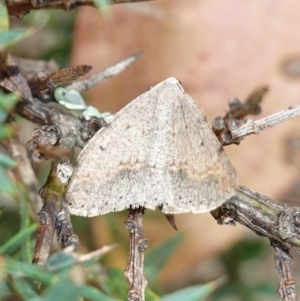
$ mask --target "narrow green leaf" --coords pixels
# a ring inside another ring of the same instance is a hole
[[[199,301],[203,300],[206,296],[212,292],[218,287],[222,284],[223,284],[225,279],[226,278],[222,277],[207,283],[203,285],[192,286],[184,289],[179,290],[170,294],[164,296],[158,301]]]
[[[117,299],[113,297],[108,296],[104,294],[95,288],[87,285],[85,285],[81,287],[80,292],[81,296],[87,299],[95,301],[120,301],[120,299]]]
[[[0,123],[3,123],[6,119],[8,114],[7,111],[6,111],[0,107]]]
[[[27,193],[28,193],[25,187],[21,184],[22,185],[18,185],[18,193],[20,209],[20,230],[28,228],[30,225],[30,217],[29,213],[30,209],[30,200]],[[24,262],[31,263],[32,259],[31,247],[31,243],[30,236],[28,236],[22,241],[21,246],[21,253],[22,259]]]
[[[10,179],[7,174],[5,169],[0,165],[0,192],[4,192],[12,196],[16,195],[15,194],[15,188],[14,184]]]
[[[1,0],[0,3],[0,33],[9,29],[9,17],[7,8],[5,4],[4,0]]]
[[[2,49],[2,50],[7,47],[28,36],[32,34],[35,30],[36,29],[30,28],[28,29],[13,29],[6,31],[0,33],[0,49]]]
[[[5,266],[7,273],[12,274],[10,275],[22,276],[30,278],[30,279],[38,281],[44,284],[48,285],[55,281],[58,277],[54,275],[47,271],[44,267],[18,261],[5,257]]]
[[[61,300],[68,301],[66,300],[73,301],[79,301],[80,299],[80,286],[75,285],[69,278],[65,277],[56,282],[46,290],[44,295],[43,296],[31,299],[28,301],[48,301]]]
[[[107,271],[107,279],[102,283],[102,287],[104,291],[107,295],[119,297],[122,300],[127,300],[128,286],[126,282],[125,277],[122,270],[117,268],[112,268]]]
[[[3,167],[7,168],[11,168],[16,166],[18,164],[15,161],[8,156],[4,154],[0,153],[0,163]]]
[[[21,245],[23,241],[33,233],[37,228],[37,224],[32,224],[32,225],[22,230],[15,235],[13,237],[0,247],[0,254],[5,254],[10,255]]]
[[[165,241],[156,247],[151,249],[150,251],[145,253],[145,274],[147,279],[151,282],[153,282],[157,277],[159,273],[163,268],[174,252],[184,237],[184,233],[180,233],[176,235]]]
[[[16,277],[18,278],[16,278],[13,279],[13,285],[14,291],[21,295],[22,296],[27,300],[27,299],[37,297],[38,295],[33,289],[31,286],[25,279]]]
[[[160,300],[160,297],[153,291],[152,291],[148,286],[145,291],[145,300],[148,301],[153,301]]]
[[[6,139],[10,138],[15,132],[15,130],[13,126],[9,125],[1,125],[0,128],[0,141]]]
[[[6,284],[2,281],[0,281],[0,300],[3,300],[5,295],[6,294],[10,291],[9,290]]]
[[[7,112],[11,111],[14,107],[18,101],[20,97],[20,95],[16,93],[13,93],[5,94],[2,92],[0,92],[0,107],[4,109]]]
[[[63,251],[59,251],[54,253],[49,257],[49,258],[46,263],[46,269],[52,272],[55,271],[63,270],[69,268],[70,268],[76,264],[76,262],[75,258],[68,254]]]

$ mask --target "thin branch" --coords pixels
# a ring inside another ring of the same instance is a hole
[[[292,262],[292,258],[290,254],[288,249],[277,242],[271,241],[271,244],[275,252],[275,257],[274,255],[276,269],[278,270],[279,274],[279,284],[277,292],[283,301],[298,301],[296,294],[295,286],[295,282],[293,278],[291,268]]]
[[[56,1],[50,0],[24,0],[22,1],[6,0],[6,4],[8,9],[8,14],[21,18],[32,10],[45,9],[61,9],[69,11],[79,6],[95,6],[94,1],[90,0],[54,0]],[[113,4],[117,4],[135,2],[139,2],[150,1],[152,0],[107,0],[108,4],[112,5]]]
[[[54,235],[55,229],[55,225],[53,224],[53,220],[48,212],[40,212],[39,216],[38,214],[39,225],[33,256],[32,263],[35,264],[40,265],[44,265],[47,260],[49,256],[52,242]]]
[[[249,228],[257,234],[268,238],[273,241],[277,241],[285,247],[300,253],[300,207],[292,206],[280,203],[247,188],[240,185],[237,194],[219,208],[211,212],[212,214],[219,224],[233,225],[237,222]]]
[[[144,237],[142,221],[143,208],[136,209],[129,209],[129,217],[125,223],[126,227],[130,234],[130,241],[129,260],[126,268],[124,272],[130,287],[128,294],[128,301],[145,301],[145,290],[147,286],[148,282],[145,277],[143,272],[144,268],[144,253],[148,246],[148,240]]]
[[[40,224],[33,257],[33,263],[44,265],[50,253],[50,249],[55,229],[57,231],[58,242],[62,245],[63,248],[72,245],[77,245],[79,241],[78,236],[74,233],[70,218],[69,212],[65,203],[65,189],[72,174],[73,168],[71,164],[67,162],[62,162],[56,161],[52,163],[51,170],[45,185],[41,189],[40,194],[43,201],[43,206],[41,211],[38,216],[38,219]]]
[[[269,238],[275,251],[275,260],[276,268],[279,272],[280,278],[278,292],[283,301],[296,301],[295,284],[290,271],[292,260],[289,254],[290,248],[300,254],[300,207],[292,206],[276,202],[269,198],[240,185],[236,195],[220,207],[210,213],[220,224],[233,225],[237,222],[247,227],[259,235]]]
[[[300,105],[293,107],[289,107],[288,109],[280,111],[276,113],[263,118],[258,120],[249,120],[243,125],[237,129],[231,132],[232,136],[232,141],[238,141],[249,135],[254,134],[258,134],[263,130],[283,122],[300,115]]]
[[[103,70],[96,74],[95,74],[84,80],[75,82],[70,85],[66,87],[66,89],[71,90],[75,90],[79,92],[82,92],[87,90],[109,78],[114,76],[122,72],[130,65],[138,59],[142,54],[142,52],[140,52],[130,56],[107,68]]]

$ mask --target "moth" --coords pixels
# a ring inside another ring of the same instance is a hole
[[[121,211],[125,209],[142,207],[154,210],[157,206],[166,214],[175,214],[188,212],[199,213],[210,211],[218,207],[233,196],[238,185],[236,173],[214,133],[203,112],[198,107],[191,97],[186,94],[178,80],[174,78],[169,78],[135,99],[122,109],[109,121],[107,125],[99,130],[84,148],[78,156],[73,175],[68,186],[66,196],[71,214],[90,217],[116,211]]]

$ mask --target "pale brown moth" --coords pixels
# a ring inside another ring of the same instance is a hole
[[[117,113],[109,124],[99,130],[80,153],[71,179],[67,191],[67,201],[69,205],[71,214],[89,217],[130,208],[144,207],[153,210],[157,207],[161,207],[162,211],[167,214],[174,214],[188,212],[198,213],[211,211],[222,204],[233,196],[237,187],[237,179],[235,171],[223,150],[222,146],[214,134],[205,116],[190,96],[185,93],[178,80],[170,77],[134,100]]]

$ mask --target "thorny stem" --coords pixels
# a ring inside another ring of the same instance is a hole
[[[271,244],[275,252],[275,257],[274,255],[275,262],[275,266],[279,273],[279,284],[277,292],[283,301],[299,301],[296,295],[295,286],[295,282],[292,275],[291,268],[292,262],[292,258],[289,252],[289,249],[285,247],[281,244],[277,242],[271,240]]]
[[[126,228],[130,234],[130,243],[129,258],[127,266],[124,272],[125,277],[126,277],[130,287],[128,294],[128,301],[145,301],[145,290],[147,286],[148,282],[144,275],[144,253],[148,246],[148,240],[144,237],[142,221],[143,208],[139,207],[138,209],[129,209],[129,216],[125,224]]]

